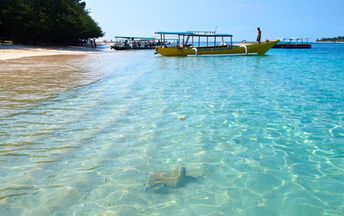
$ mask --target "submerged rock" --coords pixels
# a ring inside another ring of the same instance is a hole
[[[180,122],[184,122],[186,119],[186,117],[184,116],[180,116],[179,119]]]
[[[150,176],[149,183],[148,183],[150,188],[155,188],[157,189],[161,187],[178,187],[182,186],[184,180],[186,176],[186,168],[182,166],[180,167],[179,167],[172,172],[170,173],[163,172],[159,173],[155,173]]]
[[[191,183],[204,176],[203,174],[196,170],[193,171],[191,176],[189,173],[184,166],[180,166],[175,169],[171,171],[154,173],[149,176],[149,180],[147,185],[146,186],[145,190],[152,191],[156,193],[168,193],[185,186],[190,183]]]

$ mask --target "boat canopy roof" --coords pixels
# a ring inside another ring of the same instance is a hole
[[[166,35],[171,35],[188,36],[192,36],[209,37],[233,37],[233,35],[229,34],[216,34],[215,32],[199,31],[187,31],[183,32],[155,32],[155,34]]]
[[[151,37],[143,37],[127,36],[115,36],[116,39],[121,39],[136,40],[141,40],[152,41],[156,40],[155,38]]]
[[[280,38],[280,40],[292,40],[290,41],[295,40],[307,40],[311,38],[307,38],[295,37],[291,37],[289,38]]]

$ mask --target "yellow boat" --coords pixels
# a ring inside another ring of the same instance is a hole
[[[199,32],[191,31],[185,32],[155,32],[160,35],[161,46],[155,48],[155,53],[164,56],[177,56],[200,55],[263,55],[270,49],[279,42],[279,40],[267,41],[259,43],[249,43],[245,42],[237,45],[233,45],[232,39],[233,35],[229,34],[216,34],[215,32],[197,31]],[[175,42],[169,42],[171,36],[177,36],[177,38],[171,39]]]

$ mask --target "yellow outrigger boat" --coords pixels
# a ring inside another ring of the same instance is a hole
[[[232,39],[233,35],[229,34],[216,34],[215,32],[199,31],[189,31],[185,32],[158,32],[154,33],[160,35],[161,46],[155,48],[155,53],[164,56],[177,56],[200,55],[263,55],[270,49],[279,42],[279,40],[267,41],[259,43],[250,43],[244,42],[237,45],[233,45]],[[173,36],[177,36],[173,43],[168,42],[171,35]]]

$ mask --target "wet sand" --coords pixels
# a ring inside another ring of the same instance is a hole
[[[100,73],[93,69],[88,62],[95,56],[91,55],[68,55],[60,55],[19,58],[8,60],[0,61],[0,116],[17,113],[20,109],[31,106],[55,96],[64,91],[73,88],[96,81],[101,75]]]
[[[0,116],[16,113],[23,108],[28,107],[53,97],[66,90],[82,85],[87,84],[99,79],[100,75],[92,67],[91,60],[104,50],[85,47],[48,47],[17,45],[8,45],[0,44]]]

